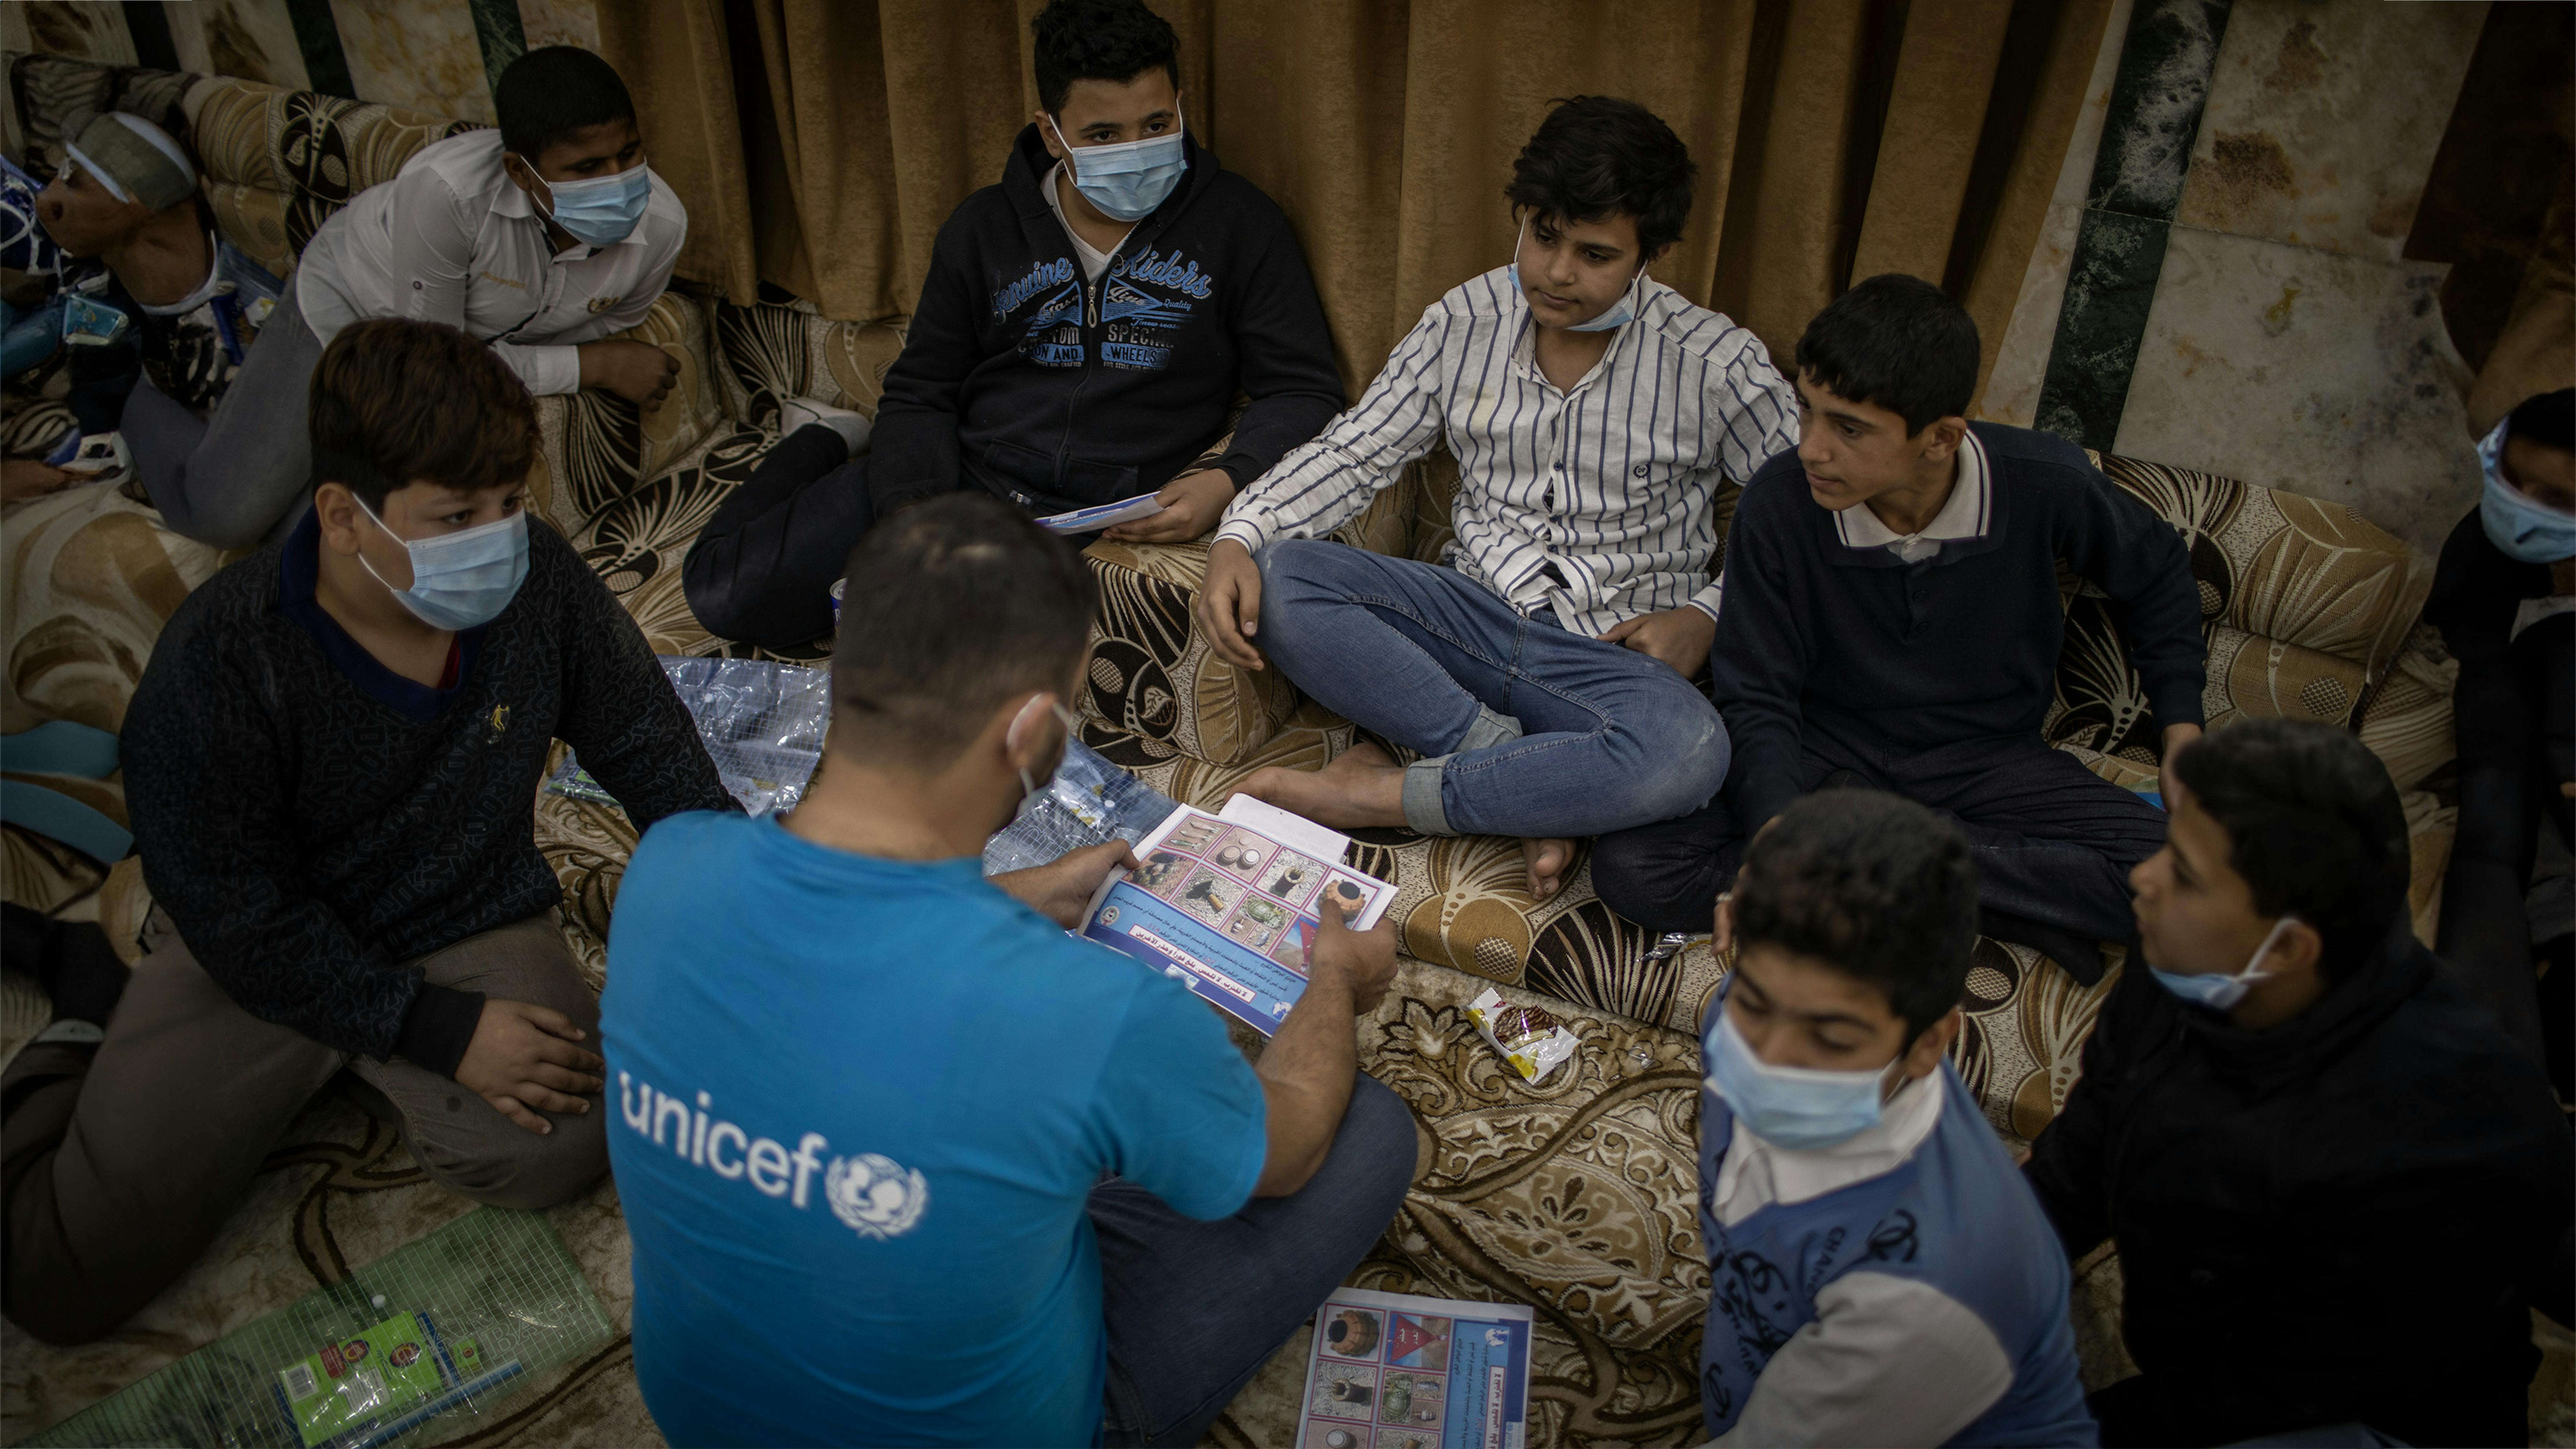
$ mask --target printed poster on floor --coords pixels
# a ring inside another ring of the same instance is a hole
[[[1318,1310],[1301,1417],[1301,1449],[1523,1449],[1533,1309],[1526,1305],[1445,1300],[1343,1287]]]

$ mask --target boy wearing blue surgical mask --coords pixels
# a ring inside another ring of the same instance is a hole
[[[2533,1368],[2530,1307],[2567,1315],[2567,1235],[2576,1204],[2576,1166],[2565,1122],[2535,1062],[2508,1046],[2476,991],[2413,937],[2407,909],[2411,862],[2406,815],[2386,768],[2353,734],[2318,722],[2261,719],[2239,722],[2181,750],[2173,762],[2168,843],[2131,873],[2145,971],[2127,970],[2102,1009],[2064,1109],[2036,1140],[2025,1172],[2071,1258],[2115,1238],[2123,1277],[2122,1339],[2141,1372],[2091,1396],[2106,1445],[2215,1445],[2344,1425],[2412,1444],[2523,1443]]]
[[[444,322],[489,343],[536,396],[559,395],[597,386],[649,410],[667,393],[677,373],[675,357],[647,343],[613,336],[641,323],[667,286],[687,231],[687,213],[670,186],[649,169],[632,97],[609,63],[580,47],[549,46],[529,51],[504,70],[492,93],[500,127],[465,132],[420,149],[393,180],[363,191],[323,224],[305,250],[294,285],[304,318],[323,345],[353,321],[378,316]]]
[[[606,1168],[596,1002],[554,918],[560,886],[533,842],[533,801],[556,738],[572,746],[640,827],[677,811],[734,810],[697,733],[636,626],[564,539],[523,511],[538,429],[528,393],[493,352],[452,327],[379,318],[346,328],[317,362],[310,414],[317,500],[288,537],[225,569],[178,605],[123,718],[121,762],[133,838],[157,909],[143,931],[144,957],[104,1022],[62,1017],[0,1077],[7,1229],[0,1309],[43,1340],[76,1343],[110,1331],[185,1270],[223,1224],[280,1132],[345,1067],[434,1183],[476,1201],[535,1210],[583,1192]]]
[[[2570,1048],[2571,978],[2576,978],[2576,913],[2561,873],[2552,887],[2531,888],[2541,830],[2555,831],[2563,855],[2576,828],[2576,611],[2576,390],[2565,389],[2524,400],[2479,443],[2483,488],[2479,506],[2462,519],[2444,546],[2423,618],[2439,628],[2460,670],[2452,701],[2458,748],[2459,828],[2444,887],[2438,951],[2483,987],[2510,1036],[2546,1063],[2562,1098],[2576,1098]]]
[[[1898,1444],[2089,1445],[2097,1442],[2083,1396],[2069,1314],[2069,1269],[2047,1236],[2047,1220],[1949,1061],[1976,933],[1975,867],[1961,832],[1925,807],[1887,793],[1833,789],[1796,801],[1754,843],[1731,894],[1717,903],[1716,934],[1736,945],[1735,966],[1705,1025],[1707,1077],[1701,1116],[1700,1200],[1713,1284],[1700,1373],[1706,1426],[1718,1445]]]
[[[807,643],[833,628],[829,594],[855,544],[893,511],[945,492],[974,488],[1041,517],[1150,496],[1158,510],[1106,530],[1119,542],[1180,543],[1205,535],[1237,492],[1322,428],[1345,402],[1329,332],[1295,233],[1281,209],[1245,177],[1227,170],[1184,121],[1176,33],[1143,0],[1054,0],[1031,21],[1038,108],[1015,139],[997,182],[966,198],[939,231],[902,352],[888,372],[872,431],[858,416],[792,403],[783,409],[788,434],[702,530],[684,565],[684,590],[700,621],[718,635],[776,648]]]

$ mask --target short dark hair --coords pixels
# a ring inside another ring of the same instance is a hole
[[[1977,326],[1963,307],[1940,286],[1909,275],[1890,273],[1868,278],[1829,303],[1811,320],[1796,346],[1797,372],[1846,400],[1871,404],[1901,415],[1911,437],[1945,416],[1964,416],[1973,398],[1981,359]]]
[[[2317,929],[2325,944],[2319,970],[2336,981],[2381,943],[2408,902],[2411,873],[2410,836],[2397,789],[2382,761],[2354,735],[2321,722],[2259,717],[2218,730],[2184,748],[2174,764],[2177,776],[2199,806],[2221,826],[2230,841],[2230,866],[2249,883],[2256,909],[2267,916],[2293,915]]]
[[[1159,64],[1178,91],[1177,35],[1167,21],[1138,0],[1054,0],[1030,22],[1034,39],[1034,71],[1041,105],[1049,114],[1060,114],[1074,80],[1097,79],[1122,84]]]
[[[950,494],[902,511],[877,525],[850,555],[832,666],[838,730],[864,753],[929,770],[952,761],[1004,700],[1028,690],[1062,690],[1087,644],[1097,589],[1076,550],[1007,504],[979,491]]]
[[[618,120],[635,120],[636,110],[627,88],[613,66],[597,55],[578,46],[560,45],[531,49],[509,64],[492,90],[503,146],[533,165],[546,149],[574,132]]]
[[[1518,155],[1505,195],[1511,203],[1554,225],[1602,220],[1619,213],[1633,216],[1642,253],[1651,260],[1678,238],[1691,208],[1697,170],[1683,142],[1659,117],[1634,101],[1609,96],[1578,96],[1559,100]]]
[[[2530,397],[2511,411],[2508,435],[2562,451],[2576,452],[2576,389],[2562,389]]]
[[[1884,993],[1892,1012],[1905,1021],[1911,1041],[1961,1002],[1977,931],[1977,878],[1966,840],[1956,826],[1918,803],[1880,791],[1834,788],[1798,799],[1749,849],[1732,891],[1737,948],[1756,941],[1819,960]]]
[[[308,396],[308,426],[315,482],[341,482],[380,515],[386,495],[422,479],[469,492],[516,485],[526,477],[536,458],[539,435],[534,403],[520,379],[483,343],[443,323],[381,318],[353,323],[336,334],[313,369]]]

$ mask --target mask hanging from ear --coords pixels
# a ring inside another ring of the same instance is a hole
[[[1031,770],[1024,766],[1017,769],[1024,793],[1014,811],[1014,819],[1025,813],[1041,795],[1041,785]],[[1006,746],[1016,749],[1022,731],[1040,706],[1040,697],[1033,697],[1022,709],[1006,732]],[[1047,705],[1065,732],[1066,742],[1079,737],[1079,720],[1059,701],[1048,699]]]
[[[1592,332],[1612,330],[1634,320],[1636,306],[1641,293],[1646,266],[1641,262],[1637,272],[1621,296],[1599,315],[1580,323],[1570,325],[1563,330],[1578,332]],[[1516,241],[1512,263],[1509,269],[1515,291],[1526,297],[1519,261],[1520,241]],[[1521,227],[1521,240],[1525,240],[1528,222],[1524,217]]]
[[[2274,974],[2258,969],[2280,936],[2296,918],[2286,915],[2279,918],[2242,971],[2233,975],[2213,973],[2195,974],[2177,974],[2150,966],[2151,974],[2162,986],[2180,999],[2221,1012],[2227,1011],[2244,999],[2255,983]]]

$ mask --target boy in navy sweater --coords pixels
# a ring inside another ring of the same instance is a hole
[[[1832,790],[1792,803],[1748,858],[1732,896],[1717,905],[1718,936],[1741,935],[1736,967],[1704,1026],[1709,1073],[1701,1111],[1700,1204],[1713,1281],[1701,1373],[1704,1420],[1717,1445],[1872,1444],[2093,1445],[2070,1324],[2068,1262],[2048,1239],[2047,1218],[1945,1056],[1955,1038],[1977,920],[1975,867],[1962,832],[1923,807],[1878,791]]]
[[[862,417],[790,403],[783,410],[790,433],[702,531],[684,566],[684,590],[699,619],[718,635],[779,648],[808,642],[831,629],[828,593],[853,547],[882,516],[938,493],[979,488],[1040,516],[1154,494],[1163,510],[1110,531],[1128,542],[1180,542],[1206,534],[1238,491],[1321,430],[1346,401],[1325,320],[1295,232],[1276,203],[1184,132],[1174,30],[1139,0],[1054,0],[1032,23],[1039,109],[1014,142],[999,182],[966,198],[940,230],[903,351],[887,375],[872,437]]]
[[[1797,346],[1802,442],[1769,462],[1744,489],[1729,537],[1721,612],[1711,658],[1714,699],[1735,743],[1735,763],[1723,791],[1696,814],[1602,838],[1592,868],[1600,897],[1627,918],[1661,932],[1692,928],[1736,871],[1745,841],[1802,794],[1832,783],[1891,789],[1956,819],[1975,853],[1986,934],[2039,948],[2088,984],[2103,970],[2098,942],[2133,942],[2126,870],[2161,847],[2165,817],[2152,803],[2102,779],[2039,737],[2065,629],[2057,572],[2061,561],[2103,591],[2162,731],[2163,758],[2200,734],[2205,650],[2196,587],[2178,534],[2090,465],[2076,446],[2046,434],[1964,420],[1980,361],[1975,323],[1935,285],[1891,273],[1861,283],[1818,314]]]

